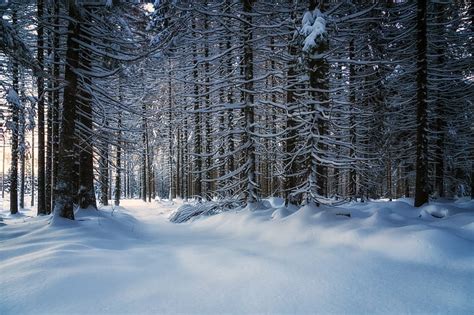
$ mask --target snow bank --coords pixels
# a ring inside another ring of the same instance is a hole
[[[224,212],[214,216],[197,218],[182,224],[170,223],[167,217],[183,203],[158,202],[147,204],[137,201],[125,201],[122,207],[76,213],[78,221],[52,226],[48,223],[49,217],[11,217],[2,213],[4,226],[0,228],[0,314],[168,314],[277,313],[300,314],[328,313],[347,314],[385,313],[472,314],[474,310],[474,204],[470,201],[451,203],[434,203],[421,209],[415,209],[406,201],[354,203],[341,207],[317,207],[309,205],[300,209],[285,207],[281,199],[274,198],[261,203],[258,209]],[[446,214],[442,219],[427,214],[437,212]]]

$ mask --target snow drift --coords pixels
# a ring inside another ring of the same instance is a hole
[[[4,226],[0,226],[0,314],[165,314],[169,313],[206,314],[236,313],[341,314],[384,313],[473,314],[474,304],[474,203],[470,201],[431,204],[419,210],[412,207],[407,201],[355,203],[340,207],[321,207],[285,208],[280,199],[265,200],[261,208],[224,212],[213,216],[199,217],[182,224],[170,223],[168,218],[182,203],[157,202],[151,205],[136,201],[126,201],[123,207],[77,212],[78,221],[49,225],[50,217],[10,216],[2,212]]]

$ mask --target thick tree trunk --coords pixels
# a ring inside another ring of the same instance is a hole
[[[74,204],[76,183],[75,174],[72,170],[75,170],[76,154],[75,146],[77,97],[78,93],[78,80],[76,71],[79,65],[79,51],[80,17],[75,2],[69,1],[69,19],[66,56],[65,78],[66,86],[64,89],[64,98],[62,112],[60,140],[59,143],[59,158],[57,180],[55,191],[56,196],[54,210],[56,216],[74,220]]]
[[[317,159],[318,156],[323,158],[327,148],[324,142],[324,138],[327,132],[326,122],[321,111],[328,106],[329,99],[328,82],[329,65],[324,55],[329,48],[328,41],[322,38],[316,47],[313,48],[308,57],[309,75],[310,95],[313,101],[311,106],[312,118],[310,145],[311,150],[310,161],[309,190],[309,200],[318,203],[318,197],[325,197],[327,193],[327,167]]]
[[[429,197],[428,186],[428,155],[427,112],[427,24],[427,3],[423,0],[418,0],[417,15],[417,123],[416,146],[416,174],[415,197],[414,206],[418,207],[428,202]]]
[[[94,185],[93,144],[92,146],[93,126],[92,96],[89,90],[92,83],[90,78],[86,73],[91,71],[91,57],[86,46],[91,44],[91,40],[86,32],[82,29],[80,36],[82,41],[87,45],[81,48],[80,59],[79,65],[82,77],[80,84],[80,96],[78,101],[79,117],[80,125],[82,130],[77,134],[81,144],[79,155],[79,180],[78,201],[80,208],[85,209],[90,207],[97,209],[96,199]]]

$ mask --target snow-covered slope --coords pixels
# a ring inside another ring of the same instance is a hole
[[[27,213],[12,217],[2,212],[4,226],[0,226],[0,314],[120,314],[127,313],[140,314],[189,313],[197,314],[248,313],[343,313],[347,314],[384,313],[474,314],[474,203],[469,201],[452,203],[436,203],[416,210],[406,201],[358,203],[336,208],[305,207],[299,210],[283,208],[279,199],[266,201],[258,211],[229,212],[180,224],[169,223],[167,217],[179,204],[159,202],[150,205],[137,201],[125,201],[123,208],[78,212],[77,221],[56,221],[49,225],[50,217],[30,217]]]

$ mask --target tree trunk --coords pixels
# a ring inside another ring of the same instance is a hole
[[[55,188],[55,197],[56,195],[54,210],[56,216],[74,220],[74,209],[75,189],[76,181],[74,172],[76,156],[75,152],[76,114],[78,87],[78,80],[76,71],[79,65],[79,51],[80,17],[78,10],[74,1],[69,1],[69,16],[66,57],[65,76],[66,85],[64,89],[64,97],[61,124],[61,130],[59,144],[59,158],[57,180]]]
[[[436,112],[437,116],[435,124],[436,132],[435,166],[435,190],[439,198],[443,198],[445,196],[444,191],[444,159],[445,151],[444,153],[445,139],[445,121],[446,117],[445,108],[445,102],[442,93],[440,91],[445,83],[438,83],[437,93],[438,94],[436,106],[437,106]],[[443,38],[444,28],[444,12],[445,5],[439,3],[435,3],[436,15],[436,27],[438,32],[437,37],[439,38]],[[444,42],[438,42],[436,52],[437,58],[436,63],[439,68],[443,67],[445,63],[445,57]]]
[[[205,153],[206,157],[205,162],[205,196],[206,200],[210,200],[212,191],[213,178],[212,163],[212,144],[213,146],[212,137],[212,116],[210,112],[211,111],[210,88],[210,64],[208,60],[209,56],[209,42],[208,35],[209,23],[207,15],[205,15],[204,20],[204,30],[205,34],[204,41],[204,57],[206,61],[204,64],[204,74],[205,78],[204,83],[205,112],[206,112],[204,120],[205,120]]]
[[[423,0],[418,0],[417,13],[417,123],[416,146],[416,174],[415,197],[414,206],[419,207],[428,202],[429,195],[428,190],[428,150],[427,117],[427,20],[427,3]]]
[[[34,136],[35,132],[35,128],[32,128],[31,132],[32,134],[31,153],[31,175],[30,179],[31,185],[31,199],[30,206],[34,208],[35,190],[35,162],[34,164],[35,158],[35,138]]]
[[[349,66],[349,88],[350,118],[349,122],[350,126],[350,146],[349,153],[351,160],[351,166],[349,172],[349,195],[351,199],[354,198],[356,199],[357,189],[356,155],[355,148],[357,144],[356,133],[355,110],[356,103],[355,82],[355,67],[352,62]],[[355,60],[355,54],[354,39],[351,39],[349,43],[349,60]]]
[[[45,177],[45,141],[44,118],[44,79],[42,75],[37,75],[37,87],[38,99],[37,108],[38,124],[37,126],[38,134],[38,195],[37,214],[47,214],[48,212],[46,208],[45,197],[45,188],[46,184]],[[43,19],[44,7],[44,0],[37,0],[37,17],[38,21],[37,34],[37,57],[38,63],[43,70],[44,67],[44,52],[43,48],[44,44],[44,31],[42,19]]]
[[[146,202],[147,200],[147,135],[146,112],[146,105],[144,102],[142,105],[142,142],[143,146],[142,157],[142,176],[141,180],[142,186],[142,200]]]
[[[193,45],[193,70],[194,90],[194,152],[195,168],[193,173],[195,173],[194,184],[194,194],[198,200],[201,200],[202,192],[202,168],[201,147],[202,143],[201,124],[201,120],[199,96],[198,74],[197,49],[195,42]],[[193,19],[192,27],[193,31],[197,28]]]
[[[117,129],[118,127],[117,137],[116,158],[116,168],[115,189],[115,197],[114,204],[117,206],[121,205],[120,204],[121,190],[121,171],[122,163],[121,158],[122,150],[121,146],[122,142],[122,131],[121,133],[122,123],[121,114],[119,111],[118,116],[118,123]]]
[[[21,210],[25,208],[24,200],[25,202],[25,181],[26,147],[25,135],[26,133],[25,116],[25,110],[23,105],[20,110],[20,124],[19,141],[20,145],[19,149],[20,161],[20,195],[19,206]],[[24,94],[23,90],[21,94]]]
[[[91,56],[86,46],[91,44],[91,38],[82,28],[80,34],[81,40],[87,45],[80,48],[80,63],[79,65],[81,73],[80,88],[80,96],[78,101],[79,117],[78,117],[81,124],[81,130],[78,135],[81,144],[79,155],[79,180],[78,201],[80,208],[85,209],[89,207],[97,209],[94,185],[94,175],[93,152],[92,138],[93,134],[93,123],[92,96],[89,91],[92,84],[90,77],[87,73],[91,71]]]
[[[15,215],[18,211],[18,143],[19,121],[19,104],[15,103],[11,107],[12,116],[11,145],[11,157],[10,180],[10,213]],[[12,72],[13,78],[12,82],[13,88],[18,96],[19,86],[19,67],[17,62],[13,59]],[[14,28],[17,24],[17,14],[16,10],[13,10],[12,15],[12,24]]]
[[[100,189],[100,203],[105,206],[109,205],[108,204],[109,176],[109,168],[108,163],[109,165],[108,156],[109,156],[108,151],[108,144],[106,139],[102,139],[102,142],[100,146],[100,158],[99,167]]]
[[[59,1],[54,1],[53,11],[54,13],[54,22],[53,45],[54,62],[53,67],[53,90],[54,88],[53,97],[52,120],[52,162],[51,185],[51,196],[45,196],[47,199],[45,204],[50,205],[46,212],[50,213],[54,207],[55,199],[54,187],[56,186],[59,163],[59,141],[60,119],[60,95],[59,84],[61,76],[60,59],[60,25],[59,21],[60,7]]]
[[[244,48],[242,65],[243,69],[245,82],[244,85],[244,121],[243,142],[245,147],[244,150],[244,161],[247,165],[245,172],[246,180],[245,178],[246,186],[245,197],[248,204],[256,202],[258,198],[256,178],[256,162],[254,136],[255,128],[254,124],[255,120],[254,105],[254,97],[253,92],[254,86],[253,82],[254,76],[254,71],[253,64],[254,60],[253,51],[253,44],[252,15],[251,17],[253,0],[243,0],[243,6],[244,17],[243,28],[243,44]]]
[[[297,48],[290,34],[288,40],[289,44],[288,48],[289,58],[287,74],[287,82],[288,86],[286,90],[287,117],[286,118],[286,129],[287,133],[285,141],[285,164],[289,164],[285,170],[284,187],[283,191],[286,205],[291,203],[298,204],[302,201],[297,199],[300,196],[295,196],[291,193],[297,188],[297,178],[298,166],[296,156],[296,147],[298,139],[297,129],[298,123],[295,118],[296,112],[296,102],[297,80],[298,80],[296,71],[297,63]],[[292,12],[292,20],[295,20],[296,13]],[[291,5],[295,0],[290,0]]]

